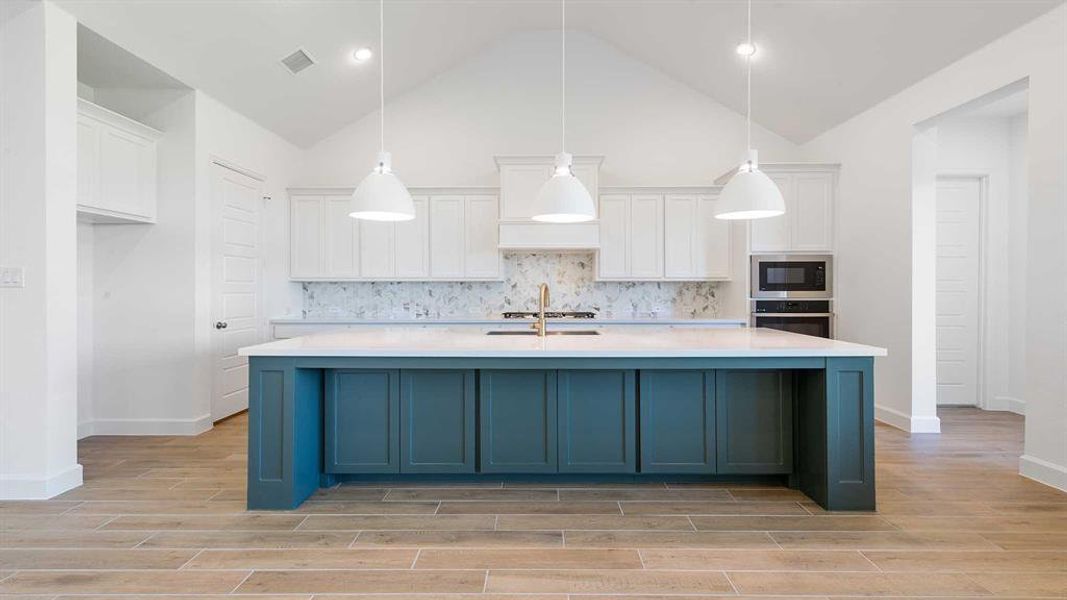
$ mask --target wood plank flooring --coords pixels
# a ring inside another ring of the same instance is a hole
[[[0,597],[108,599],[157,598],[210,600],[240,596],[262,600],[322,600],[358,597],[362,600],[574,600],[580,598],[648,600],[699,596],[844,597],[1067,597],[1067,494],[1020,477],[1015,470],[1022,450],[1022,419],[1008,414],[956,409],[942,411],[943,435],[910,435],[882,425],[877,428],[878,513],[829,514],[795,491],[780,487],[682,483],[536,485],[488,481],[475,484],[348,485],[322,491],[295,512],[245,512],[246,418],[233,418],[198,438],[93,437],[79,443],[86,485],[48,502],[0,502]]]

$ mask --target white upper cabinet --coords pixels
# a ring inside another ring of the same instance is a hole
[[[430,274],[429,247],[429,238],[428,197],[422,196],[413,196],[416,216],[413,220],[395,222],[394,251],[395,276],[399,279],[427,279]]]
[[[668,194],[664,201],[664,214],[665,264],[664,275],[671,279],[688,279],[697,277],[699,250],[698,246],[699,212],[698,196],[694,194]]]
[[[750,250],[755,253],[793,252],[802,253],[832,253],[834,246],[834,210],[837,182],[837,167],[832,165],[764,165],[763,169],[781,189],[786,206],[786,215],[752,221],[750,225]]]
[[[500,172],[500,201],[499,248],[538,250],[536,249],[593,249],[598,248],[599,228],[596,221],[564,224],[535,222],[531,220],[535,210],[534,202],[538,191],[554,172],[554,157],[549,156],[499,157],[495,158]],[[594,200],[598,197],[598,178],[602,157],[592,156],[575,156],[573,167],[575,175],[587,189]]]
[[[365,280],[370,281],[415,280],[485,280],[498,278],[500,273],[500,257],[497,245],[498,202],[496,195],[451,193],[446,189],[413,195],[416,212],[416,219],[399,222],[376,222],[348,218],[350,190],[327,188],[318,193],[313,189],[290,190],[290,278],[299,281]]]
[[[430,253],[431,275],[436,278],[446,277],[461,278],[465,275],[465,223],[466,219],[465,199],[462,195],[434,197],[430,204]]]
[[[290,201],[290,276],[295,279],[316,279],[324,275],[323,245],[324,209],[324,199],[319,196],[291,196]]]
[[[501,258],[498,239],[499,200],[496,196],[483,195],[471,195],[465,197],[464,266],[464,275],[466,279],[496,279],[500,277],[500,264]]]
[[[79,98],[77,135],[78,181],[77,208],[82,219],[100,222],[155,222],[157,186],[156,175],[157,143],[162,134],[157,130]]]
[[[324,214],[325,220],[323,224],[324,238],[323,254],[324,258],[324,276],[345,277],[355,277],[359,275],[360,261],[360,221],[348,216],[350,209],[350,199],[346,196],[339,197],[325,197],[324,202]]]
[[[604,194],[599,200],[600,248],[598,254],[598,274],[600,279],[627,279],[630,275],[629,259],[630,211],[630,195]]]
[[[733,277],[732,268],[732,225],[731,221],[717,219],[714,216],[718,201],[717,195],[701,194],[698,198],[698,221],[697,272],[703,279],[716,280],[729,280]]]
[[[728,222],[716,220],[713,216],[716,197],[710,190],[702,191],[698,188],[683,193],[676,188],[657,189],[654,193],[648,189],[631,188],[604,194],[600,199],[600,232],[601,244],[598,254],[598,278],[602,280],[641,280],[652,281],[675,280],[727,280],[731,278],[731,229]]]
[[[359,276],[364,279],[388,279],[396,277],[396,254],[394,249],[396,236],[396,223],[364,220],[359,219]]]
[[[662,277],[664,272],[664,259],[663,198],[659,195],[636,194],[630,197],[629,240],[629,270],[631,278],[640,279],[656,279]]]

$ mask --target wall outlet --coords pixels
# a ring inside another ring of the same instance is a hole
[[[0,268],[0,288],[21,288],[25,287],[24,267],[10,267],[4,266]]]

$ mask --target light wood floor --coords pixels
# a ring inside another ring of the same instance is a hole
[[[479,595],[484,599],[542,600],[594,594],[612,598],[681,595],[1067,597],[1067,495],[1016,475],[1017,461],[1022,449],[1022,419],[1010,414],[957,409],[942,411],[943,435],[911,436],[881,425],[877,430],[878,514],[827,514],[792,490],[777,487],[665,484],[550,487],[492,482],[475,486],[346,486],[323,491],[293,513],[247,513],[244,509],[246,419],[238,417],[197,438],[93,437],[79,444],[86,485],[49,502],[0,502],[0,594],[25,594],[43,598],[91,595],[129,599],[169,594],[201,599],[238,593],[279,600],[361,593],[392,600],[409,597],[433,600]]]

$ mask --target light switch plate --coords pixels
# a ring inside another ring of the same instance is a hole
[[[12,267],[2,266],[0,269],[0,288],[22,288],[25,286],[24,267]]]

